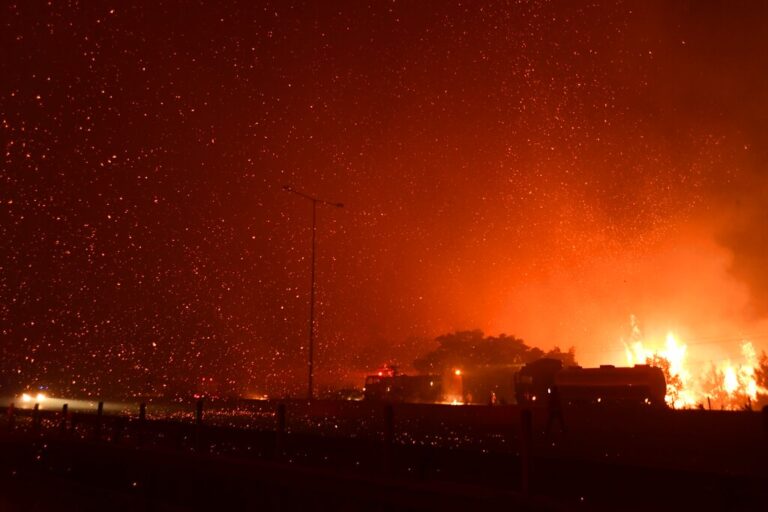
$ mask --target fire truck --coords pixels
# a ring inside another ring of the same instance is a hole
[[[364,400],[395,402],[435,403],[442,401],[443,391],[442,380],[439,375],[418,375],[412,376],[399,373],[397,367],[389,366],[374,375],[366,376],[364,391]]]
[[[563,368],[560,361],[552,359],[541,359],[526,365],[515,377],[515,393],[518,404],[533,404],[537,402],[549,401],[554,389],[561,404],[567,406],[594,406],[600,404],[629,405],[648,405],[665,406],[666,383],[663,371],[659,368],[646,365],[636,365],[632,367],[618,367],[611,365],[602,365],[596,368],[584,368],[577,366]]]
[[[612,365],[603,365],[597,368],[583,368],[579,366],[564,367],[559,359],[543,358],[524,365],[483,366],[464,371],[456,369],[442,375],[434,374],[409,376],[398,372],[396,368],[389,368],[365,379],[364,399],[394,402],[488,404],[553,405],[553,401],[557,401],[557,406],[587,406],[608,405],[635,406],[640,405],[665,406],[666,382],[662,369],[646,365],[636,365],[632,367],[616,367]]]
[[[664,374],[660,368],[647,365],[636,365],[632,367],[616,367],[612,365],[603,365],[597,368],[569,367],[555,374],[554,383],[558,390],[563,405],[593,405],[604,404],[665,406],[666,383]]]

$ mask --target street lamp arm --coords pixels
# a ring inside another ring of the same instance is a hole
[[[313,201],[317,201],[317,199],[309,195],[295,189],[292,186],[288,185],[284,185],[282,190],[292,193],[309,200]]]
[[[288,185],[284,185],[282,190],[295,194],[308,200],[312,201],[316,203],[321,203],[326,205],[335,207],[340,208],[344,207],[343,203],[337,202],[332,202],[312,196],[303,192],[296,190],[292,186]]]

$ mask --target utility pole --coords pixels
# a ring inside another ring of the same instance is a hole
[[[312,235],[311,258],[311,277],[310,300],[309,331],[308,362],[308,390],[307,397],[310,402],[314,397],[313,384],[313,369],[314,347],[315,325],[314,315],[315,305],[316,283],[316,227],[317,207],[318,203],[339,208],[345,206],[341,203],[335,203],[312,196],[296,190],[289,185],[285,185],[283,189],[288,192],[292,193],[312,202]]]

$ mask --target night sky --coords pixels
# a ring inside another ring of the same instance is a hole
[[[581,363],[621,362],[622,339],[634,314],[649,336],[675,328],[703,358],[733,354],[742,338],[768,345],[768,209],[768,5],[764,2],[479,2],[407,1],[289,2],[224,2],[4,2],[0,10],[0,143],[0,368],[7,383],[48,385],[62,393],[164,395],[196,391],[285,394],[304,393],[310,274],[311,204],[283,190],[284,184],[346,206],[318,208],[316,379],[321,387],[361,385],[360,376],[390,360],[408,363],[433,347],[433,337],[461,328],[511,334],[543,348],[574,346]]]

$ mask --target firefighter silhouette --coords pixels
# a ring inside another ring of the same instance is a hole
[[[547,408],[548,412],[546,427],[546,435],[549,436],[551,434],[553,425],[557,422],[562,433],[565,434],[566,430],[562,409],[562,405],[558,388],[553,385],[548,390]]]

